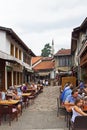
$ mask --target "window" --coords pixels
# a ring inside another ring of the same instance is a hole
[[[26,62],[26,53],[23,53],[23,62],[27,63]]]
[[[10,49],[10,53],[13,57],[14,55],[14,46],[15,45],[11,44]]]
[[[58,59],[59,65],[60,66],[70,66],[71,64],[71,58],[68,56],[62,56],[58,58],[59,60]]]
[[[18,58],[18,48],[16,46],[15,51],[15,57]]]
[[[62,58],[63,57],[59,58],[59,66],[62,66]]]
[[[69,64],[69,58],[66,58],[66,66],[70,65]]]
[[[21,61],[21,50],[19,50],[19,58]]]
[[[31,58],[28,54],[24,53],[23,54],[23,61],[28,64],[31,65]]]

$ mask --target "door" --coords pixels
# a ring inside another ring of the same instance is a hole
[[[12,78],[11,71],[8,71],[7,74],[7,89],[10,87],[8,86],[12,86]]]

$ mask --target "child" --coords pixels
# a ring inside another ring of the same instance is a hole
[[[82,108],[83,104],[83,100],[82,99],[78,99],[78,97],[75,102],[75,106],[73,106],[72,111],[72,118],[71,119],[72,123],[74,123],[76,116],[87,116],[87,113],[83,112]]]

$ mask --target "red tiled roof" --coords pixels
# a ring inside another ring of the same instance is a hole
[[[54,67],[54,62],[50,61],[44,61],[40,63],[33,68],[35,70],[44,70],[53,69]]]
[[[54,57],[43,57],[43,60],[47,61],[51,60],[52,62],[53,58]]]
[[[55,56],[62,55],[71,55],[71,49],[62,49],[58,51],[55,55]]]
[[[40,56],[36,56],[38,57],[32,57],[32,65],[36,63],[43,58]]]

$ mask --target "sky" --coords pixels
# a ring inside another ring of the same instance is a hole
[[[87,0],[43,0],[0,0],[0,26],[11,28],[20,38],[34,53],[37,56],[41,55],[41,50],[44,48],[45,44],[50,43],[48,44],[52,45],[52,39],[54,42],[54,54],[60,49],[62,48],[69,49],[71,48],[71,34],[74,28],[75,28],[81,25],[82,21],[83,22],[87,15]]]

